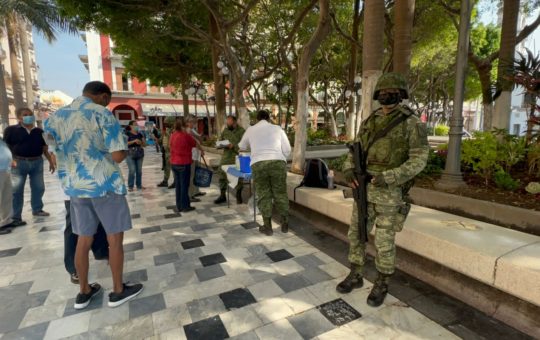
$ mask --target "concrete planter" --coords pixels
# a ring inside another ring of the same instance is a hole
[[[540,235],[540,212],[538,211],[527,209],[486,201],[471,198],[417,187],[413,187],[410,192],[413,203],[419,205],[447,212],[458,215],[476,219],[490,223],[536,235]]]

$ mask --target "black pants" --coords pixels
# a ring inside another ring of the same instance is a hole
[[[78,237],[78,235],[74,234],[72,230],[72,226],[70,216],[70,201],[65,201],[66,213],[66,228],[64,232],[64,262],[66,270],[70,274],[75,274],[76,270],[74,261]],[[95,258],[97,260],[107,259],[109,255],[109,246],[106,233],[100,222],[96,233],[94,236],[94,240],[91,248]]]
[[[171,166],[174,176],[175,185],[176,193],[176,206],[179,211],[186,209],[191,207],[190,203],[189,192],[189,186],[191,171],[191,165],[173,165]]]

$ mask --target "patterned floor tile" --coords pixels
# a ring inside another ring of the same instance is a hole
[[[143,242],[132,242],[134,243],[129,243],[124,245],[124,252],[130,252],[139,250],[144,249]]]
[[[205,246],[205,243],[200,239],[194,239],[196,240],[185,241],[181,243],[183,249],[190,249],[194,248],[201,247]]]
[[[222,299],[216,295],[215,295],[187,302],[187,309],[189,312],[192,321],[195,322],[217,315],[227,311]]]
[[[208,267],[198,268],[195,271],[198,278],[200,282],[202,282],[225,276],[225,273],[219,264],[215,265],[209,266]]]
[[[130,319],[132,319],[148,314],[162,310],[166,308],[164,297],[162,293],[154,295],[145,297],[133,300],[129,302],[129,315]]]
[[[214,316],[214,317],[203,320],[184,326],[185,333],[188,340],[213,339],[222,339],[229,338],[229,335],[221,320],[219,316]]]
[[[126,273],[123,276],[124,281],[127,282],[144,282],[148,281],[148,277],[147,270],[145,269],[140,269],[142,270],[138,270]]]
[[[19,329],[13,332],[5,334],[2,337],[3,340],[9,340],[32,339],[43,339],[49,325],[49,322],[45,322],[39,324],[33,325],[25,328]],[[6,331],[3,328],[2,331]]]
[[[266,253],[267,256],[274,262],[278,262],[293,258],[294,256],[286,250],[285,249],[282,249],[278,250]]]
[[[317,267],[324,264],[324,262],[314,255],[312,254],[308,254],[310,255],[306,255],[294,258],[294,261],[301,265],[305,268],[308,269],[313,267]]]
[[[154,264],[157,266],[175,262],[179,260],[180,258],[177,252],[174,253],[170,253],[161,255],[154,256]]]
[[[41,232],[45,232],[58,231],[63,229],[63,227],[59,226],[57,227],[43,227],[39,230],[40,234]]]
[[[336,327],[329,321],[316,309],[312,309],[303,313],[292,316],[287,319],[291,324],[304,339],[310,339],[329,331]]]
[[[159,226],[151,226],[153,227],[148,227],[140,229],[141,234],[145,234],[157,232],[161,231],[161,227]]]
[[[274,280],[279,287],[286,293],[299,289],[304,288],[310,285],[310,282],[302,276],[297,273],[276,277]]]
[[[234,290],[227,292],[219,294],[219,296],[223,302],[227,310],[238,309],[251,304],[256,303],[256,299],[254,297],[248,289],[239,288]]]
[[[212,254],[200,257],[201,264],[205,267],[206,267],[226,262],[227,261],[225,257],[224,257],[222,253],[214,253],[216,254]]]
[[[0,258],[13,256],[17,255],[22,248],[23,247],[17,247],[19,248],[14,248],[2,250],[0,250]]]

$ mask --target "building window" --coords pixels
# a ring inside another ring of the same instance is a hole
[[[520,134],[520,130],[521,128],[520,124],[514,124],[513,127],[513,134],[517,136],[521,135]]]
[[[116,88],[117,91],[129,91],[129,85],[128,76],[125,72],[125,68],[115,68]]]

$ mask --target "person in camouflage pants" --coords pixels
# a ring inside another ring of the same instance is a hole
[[[239,144],[241,150],[251,149],[251,169],[257,197],[257,205],[263,217],[264,224],[259,227],[259,231],[269,236],[273,234],[271,218],[274,206],[281,219],[281,231],[287,234],[289,226],[289,202],[287,192],[287,185],[286,181],[287,177],[287,158],[290,154],[291,150],[290,142],[282,128],[269,122],[270,118],[269,112],[265,110],[260,110],[257,114],[258,123],[248,129]]]
[[[220,204],[227,201],[226,195],[228,183],[227,176],[225,172],[221,168],[222,165],[230,165],[235,164],[236,157],[239,153],[238,144],[242,138],[245,132],[245,130],[237,124],[237,118],[233,116],[227,116],[226,127],[221,134],[219,139],[220,141],[227,140],[231,143],[224,149],[218,172],[219,176],[219,180],[220,196],[213,202],[216,204]],[[237,203],[241,203],[242,184],[239,180],[236,190]]]
[[[395,233],[401,231],[410,208],[410,204],[406,202],[406,196],[413,180],[425,167],[429,152],[426,127],[412,110],[400,102],[404,99],[408,99],[408,86],[402,75],[395,73],[388,73],[381,76],[376,86],[373,99],[378,100],[382,107],[374,112],[362,123],[356,140],[362,143],[364,151],[375,134],[389,125],[389,122],[403,115],[405,119],[381,138],[375,141],[368,151],[367,160],[367,172],[373,177],[367,185],[368,217],[368,230],[371,231],[375,226],[375,238],[374,243],[376,251],[375,265],[379,275],[367,299],[368,304],[375,307],[382,304],[387,294],[389,278],[394,272],[396,252],[395,243]],[[355,200],[348,236],[350,242],[349,257],[351,272],[336,288],[339,293],[348,293],[355,289],[363,286],[363,271],[366,255],[366,245],[359,238],[359,208]],[[344,166],[345,179],[355,189],[358,185],[354,173],[353,155],[350,153]]]
[[[163,133],[161,138],[161,142],[163,146],[163,153],[165,158],[164,171],[164,180],[156,186],[160,187],[167,187],[171,172],[170,157],[170,147],[169,143],[171,134],[174,132],[174,126],[176,121],[176,117],[170,116],[165,119],[164,123],[167,130]],[[169,189],[176,187],[174,182],[169,186]]]

